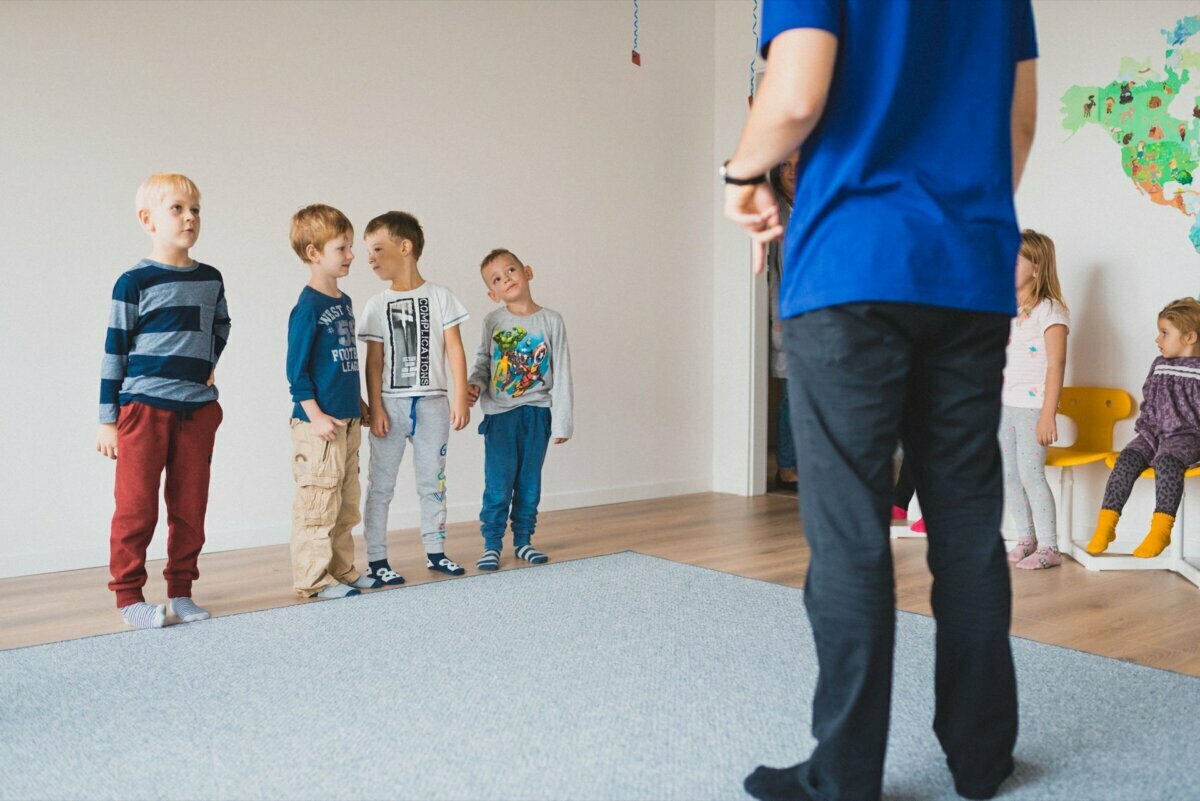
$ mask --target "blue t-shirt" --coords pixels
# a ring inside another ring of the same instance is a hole
[[[343,293],[340,298],[333,298],[306,286],[301,293],[289,319],[286,371],[294,404],[293,417],[308,423],[309,419],[299,402],[313,398],[324,413],[338,419],[360,418],[360,387],[358,354],[355,337],[355,321],[350,297]]]
[[[980,0],[944,2],[912,0],[764,0],[763,55],[776,35],[793,28],[817,28],[837,36],[837,54],[828,101],[819,123],[801,149],[793,211],[786,235],[784,280],[780,300],[781,315],[788,317],[830,306],[858,302],[900,302],[1015,315],[1014,266],[1020,239],[1012,197],[1011,108],[1016,63],[1038,55],[1030,0]]]

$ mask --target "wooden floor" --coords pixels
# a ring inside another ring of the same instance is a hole
[[[801,586],[808,555],[792,496],[776,495],[748,498],[712,493],[541,514],[536,544],[557,562],[629,550],[790,586]],[[1155,571],[1089,573],[1070,560],[1063,568],[1046,571],[1014,571],[1014,635],[1200,677],[1200,590],[1176,575]],[[107,569],[92,569],[0,580],[0,648],[10,648],[125,630],[106,585]],[[288,545],[202,555],[195,598],[217,617],[307,602],[292,595]],[[894,540],[898,608],[928,615],[930,578],[925,562],[925,541],[918,539]],[[391,562],[412,585],[454,578],[431,575],[425,568],[418,535],[412,530],[389,534]],[[473,574],[480,547],[477,523],[451,525],[447,551]],[[152,602],[166,601],[161,562],[151,563],[147,596]],[[518,569],[510,548],[504,555],[503,569]]]

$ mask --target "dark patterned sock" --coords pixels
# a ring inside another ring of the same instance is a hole
[[[394,586],[403,584],[405,580],[390,565],[386,559],[369,562],[366,576],[380,581],[384,586]]]
[[[434,571],[453,576],[459,576],[465,573],[466,570],[450,559],[443,553],[437,553],[433,554],[427,554],[427,568]]]

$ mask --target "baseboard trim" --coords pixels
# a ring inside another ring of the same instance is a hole
[[[544,512],[661,498],[711,491],[711,481],[691,479],[544,494],[539,509]],[[94,545],[71,549],[58,548],[27,551],[7,556],[0,565],[0,579],[105,566],[109,561],[108,536],[100,535]],[[220,552],[288,543],[290,537],[290,521],[281,524],[208,531],[205,552]],[[476,501],[448,505],[447,518],[449,523],[460,523],[478,519],[481,504]],[[396,509],[389,516],[389,530],[417,528],[419,524],[419,509],[414,508]],[[157,532],[148,553],[148,560],[165,559],[165,522]],[[354,533],[361,536],[361,525]]]

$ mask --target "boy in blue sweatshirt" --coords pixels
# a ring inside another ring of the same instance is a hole
[[[352,261],[353,226],[340,210],[316,203],[298,211],[291,220],[291,245],[312,274],[289,317],[287,371],[293,403],[291,429],[293,449],[292,472],[298,488],[293,510],[291,549],[294,590],[302,597],[341,598],[360,594],[359,590],[381,587],[383,582],[359,574],[354,567],[353,527],[360,521],[359,452],[363,422],[370,418],[360,395],[360,377],[353,308],[350,297],[338,289],[337,279],[347,275]]]

